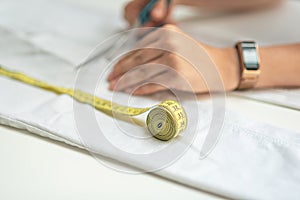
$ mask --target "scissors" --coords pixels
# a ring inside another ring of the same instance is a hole
[[[75,67],[75,71],[79,69],[85,65],[93,61],[98,58],[102,55],[107,55],[107,59],[109,59],[115,52],[116,51],[128,41],[128,36],[127,34],[123,34],[117,41],[107,47],[102,49],[94,55],[88,59],[81,63]],[[149,0],[149,1],[139,14],[137,22],[134,24],[133,28],[137,28],[145,24],[151,20],[151,11],[156,4],[159,0]],[[140,35],[139,39],[143,37],[157,28],[162,26],[165,24],[162,24],[149,30],[141,36]],[[166,0],[166,4],[168,8],[171,3],[171,0]]]

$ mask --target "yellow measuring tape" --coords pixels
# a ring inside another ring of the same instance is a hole
[[[187,117],[185,112],[183,108],[177,101],[169,100],[164,101],[159,104],[155,106],[144,108],[136,108],[124,106],[120,105],[104,99],[99,98],[95,96],[85,92],[62,87],[54,86],[45,82],[40,81],[21,73],[5,69],[0,65],[0,75],[2,75],[19,81],[27,84],[60,94],[64,94],[68,95],[72,97],[79,102],[91,105],[98,110],[110,116],[118,118],[123,120],[128,121],[128,117],[140,115],[148,111],[150,111],[147,116],[146,125],[150,133],[156,138],[165,141],[169,140],[176,137],[179,133],[185,129],[187,125]],[[145,125],[145,123],[142,125],[138,123],[138,121],[133,118],[132,122],[141,126]]]

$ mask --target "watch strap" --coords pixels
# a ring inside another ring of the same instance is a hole
[[[243,41],[242,42],[238,42],[236,45],[238,52],[240,64],[240,80],[239,84],[238,89],[249,89],[254,87],[258,80],[260,72],[260,62],[258,50],[258,47],[255,41]]]

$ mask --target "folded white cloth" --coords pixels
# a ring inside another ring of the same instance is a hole
[[[250,91],[245,91],[241,92],[241,91],[233,93],[235,94],[235,95],[264,102],[273,104],[297,110],[300,110],[300,100],[299,102],[300,96],[300,89],[270,89],[266,90]]]
[[[222,129],[222,134],[216,146],[209,156],[204,159],[200,159],[200,151],[204,138],[211,126],[211,101],[196,102],[198,107],[190,107],[191,101],[184,101],[183,105],[187,110],[188,114],[195,112],[201,115],[190,119],[188,130],[195,129],[197,136],[190,148],[178,160],[162,169],[154,172],[162,176],[190,186],[233,198],[254,199],[295,199],[299,198],[300,175],[299,168],[300,162],[299,133],[289,131],[247,118],[231,111],[226,111],[225,119]],[[98,111],[94,112],[91,107],[74,102],[69,96],[56,94],[23,84],[19,82],[0,76],[0,123],[28,130],[28,131],[84,148],[83,142],[95,152],[141,169],[151,169],[153,160],[146,160],[142,162],[136,157],[127,157],[120,154],[118,150],[101,144],[102,140],[97,140],[97,131],[92,127],[86,135],[78,134],[78,125],[74,120],[74,107],[93,112],[109,141],[125,152],[140,154],[144,154],[165,148],[167,144],[154,140],[134,140],[122,134],[111,118]],[[27,27],[14,27],[7,16],[0,19],[0,26],[5,27],[0,29],[0,63],[7,66],[11,69],[23,72],[36,78],[58,85],[69,87],[74,85],[76,74],[73,63],[77,63],[66,47],[73,46],[64,43],[60,45],[59,56],[53,54],[59,46],[52,45],[50,49],[46,49],[47,39],[43,43],[36,42],[34,34],[30,40],[22,31]],[[97,95],[110,100],[113,96],[107,89],[107,85],[103,82]],[[141,98],[135,98],[134,102],[140,106],[146,106],[156,104],[157,100]],[[120,122],[123,128],[130,130],[134,133],[143,133],[141,128]],[[5,1],[8,11],[15,11],[15,6],[22,6],[16,3]],[[69,10],[68,8],[52,2],[44,1],[51,5]],[[52,33],[33,30],[33,33],[39,33],[41,37]],[[185,135],[177,140],[184,142]],[[49,37],[56,41],[57,36]],[[85,44],[86,49],[92,44]],[[90,14],[84,13],[81,17]],[[87,119],[84,124],[90,123]],[[94,136],[89,138],[85,136]]]

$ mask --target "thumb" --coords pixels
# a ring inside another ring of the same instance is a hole
[[[166,0],[159,0],[155,5],[152,10],[151,13],[151,17],[152,21],[157,21],[155,22],[163,21],[166,17],[168,13],[167,3]]]

